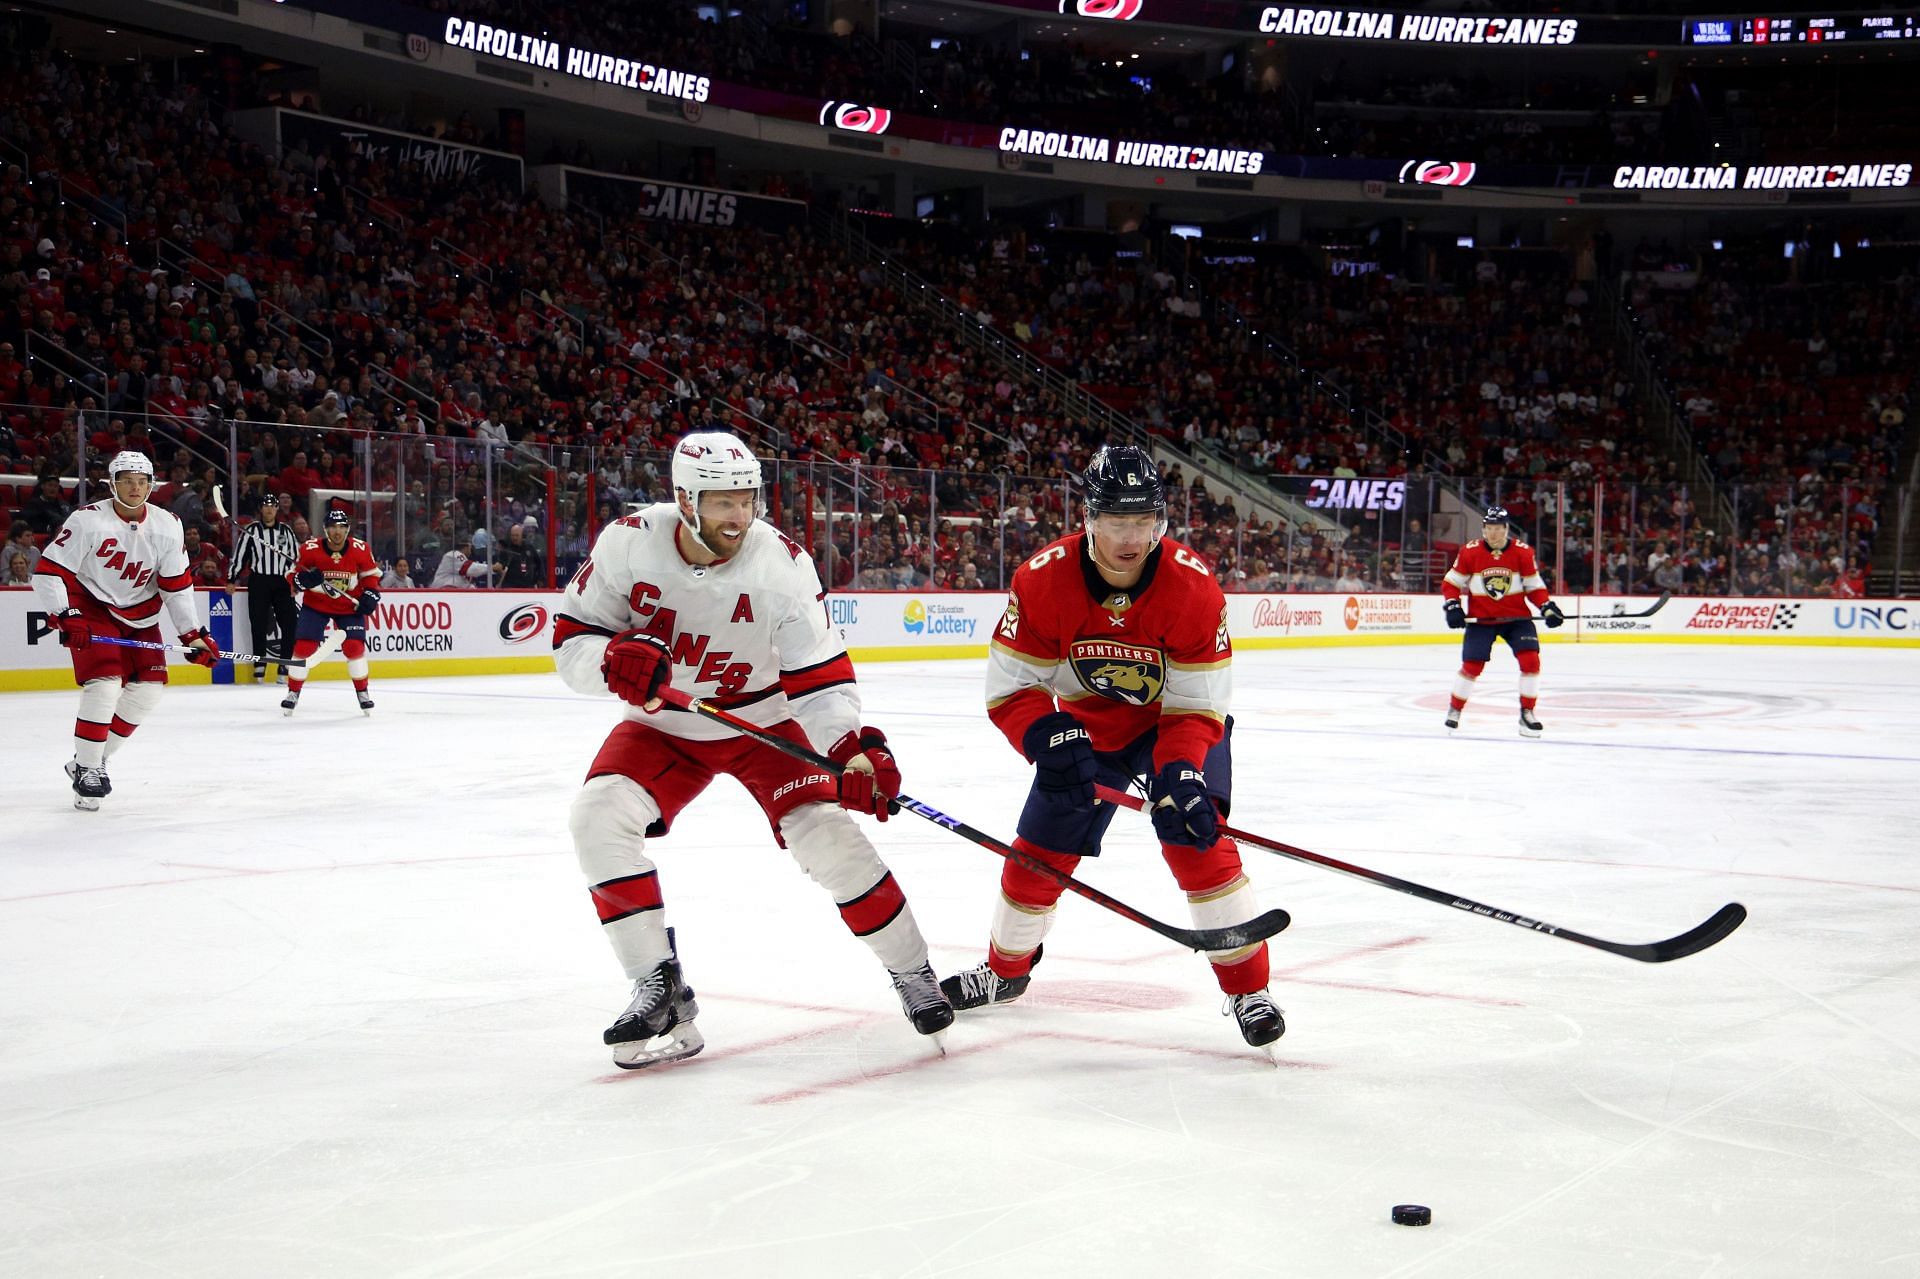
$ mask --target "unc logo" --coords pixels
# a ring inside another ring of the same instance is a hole
[[[1165,662],[1160,650],[1135,645],[1103,641],[1083,640],[1072,645],[1069,652],[1069,663],[1081,685],[1095,695],[1132,705],[1145,706],[1159,702],[1165,683]]]

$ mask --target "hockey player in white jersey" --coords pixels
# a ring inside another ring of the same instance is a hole
[[[93,643],[97,636],[159,642],[162,638],[156,622],[164,606],[193,662],[211,668],[218,660],[218,649],[199,620],[180,522],[172,513],[147,503],[155,480],[152,462],[141,453],[119,452],[108,465],[111,498],[76,509],[47,544],[32,577],[35,592],[70,654],[81,697],[74,732],[74,758],[66,767],[78,809],[93,811],[112,790],[105,764],[157,706],[167,681],[165,656],[161,650]]]
[[[632,1069],[691,1056],[703,1047],[693,992],[685,983],[646,840],[666,835],[677,816],[720,773],[736,777],[762,807],[778,840],[837,903],[844,922],[888,968],[904,1011],[918,1033],[934,1035],[954,1018],[928,963],[927,947],[899,885],[847,811],[885,817],[901,778],[882,732],[863,723],[852,663],[827,616],[819,577],[806,551],[762,520],[761,466],[744,443],[726,432],[700,432],[681,439],[671,462],[674,502],[657,504],[609,524],[568,586],[554,626],[555,659],[562,678],[578,692],[612,693],[629,704],[590,767],[569,821],[577,854],[605,933],[635,990],[631,1003],[604,1035],[618,1065]],[[823,748],[845,771],[839,780],[698,715],[663,705],[661,690],[709,700],[779,734]]]

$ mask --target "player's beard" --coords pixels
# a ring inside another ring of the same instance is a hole
[[[752,524],[752,517],[741,521],[737,535],[730,541],[721,534],[728,521],[701,516],[700,527],[697,537],[701,544],[712,554],[721,559],[728,559],[738,553]]]

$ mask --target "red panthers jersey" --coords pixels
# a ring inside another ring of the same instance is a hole
[[[382,574],[366,543],[350,536],[338,553],[330,550],[323,537],[310,539],[304,543],[290,580],[306,569],[319,569],[325,577],[321,585],[301,592],[295,584],[296,595],[304,606],[333,615],[349,615],[357,611],[361,590],[377,584]]]
[[[1467,612],[1470,617],[1486,621],[1506,621],[1530,617],[1528,601],[1539,607],[1551,598],[1530,545],[1512,537],[1499,552],[1491,549],[1478,539],[1463,545],[1442,584],[1443,598],[1456,599],[1468,595]]]
[[[989,716],[1018,750],[1033,722],[1058,708],[1072,713],[1086,726],[1096,751],[1115,751],[1156,727],[1155,769],[1177,759],[1199,762],[1222,736],[1231,693],[1231,651],[1224,596],[1205,561],[1185,546],[1164,537],[1150,554],[1140,582],[1121,590],[1106,583],[1088,555],[1084,530],[1052,543],[1016,570],[1006,608],[991,641],[987,685]]]

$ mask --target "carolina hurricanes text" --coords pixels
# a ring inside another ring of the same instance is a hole
[[[1575,41],[1579,24],[1577,18],[1528,18],[1431,15],[1297,7],[1270,7],[1262,10],[1257,21],[1261,33],[1413,42],[1546,45],[1569,44]]]
[[[712,84],[708,77],[573,47],[507,29],[450,17],[446,22],[444,36],[446,44],[583,78],[614,84],[696,102],[707,102]]]

